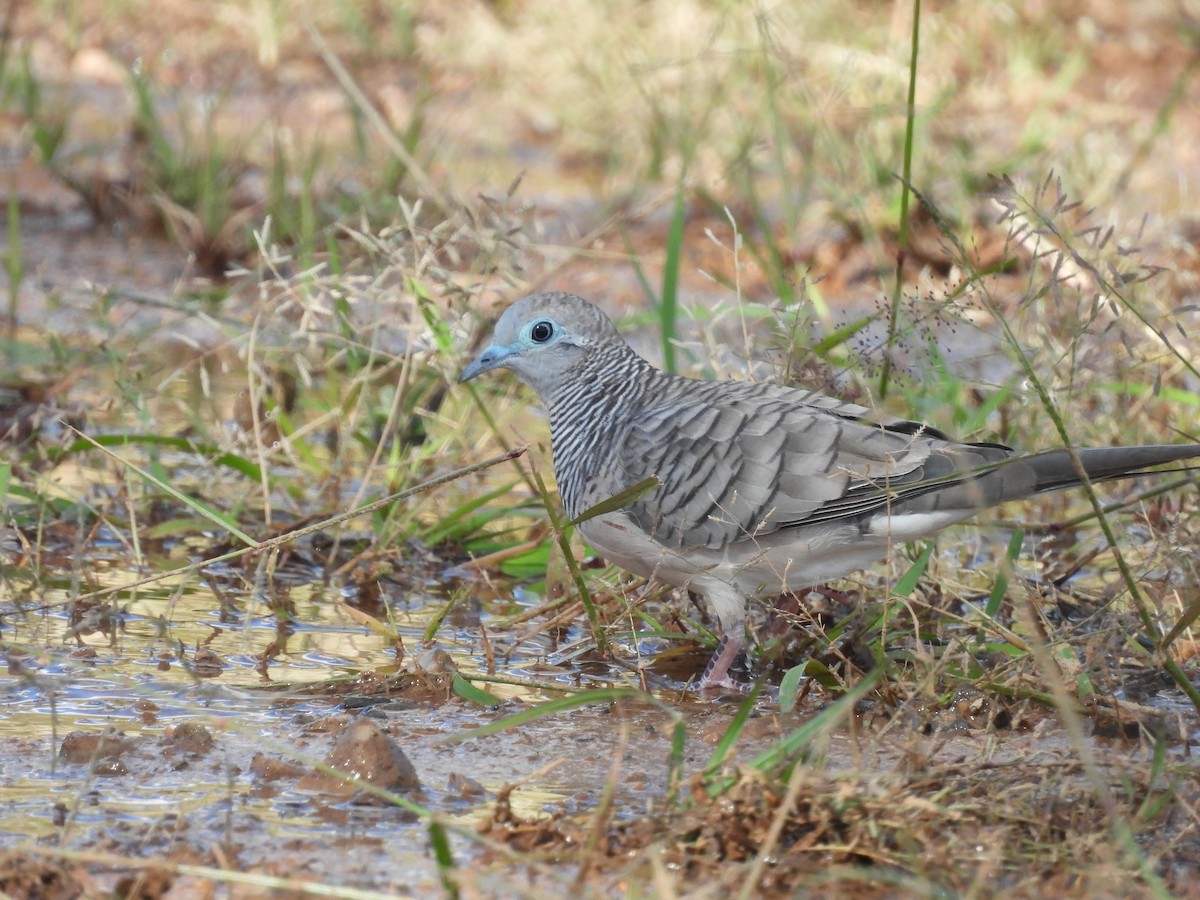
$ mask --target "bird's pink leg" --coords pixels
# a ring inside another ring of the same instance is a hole
[[[698,684],[700,690],[716,688],[727,689],[732,688],[745,693],[749,686],[730,678],[729,671],[745,641],[739,636],[728,634],[723,636],[708,664]]]

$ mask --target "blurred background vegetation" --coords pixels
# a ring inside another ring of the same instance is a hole
[[[15,403],[79,399],[108,428],[195,432],[227,448],[224,432],[301,407],[307,432],[327,431],[326,446],[372,445],[387,426],[420,440],[437,420],[447,384],[476,330],[476,316],[536,286],[564,287],[598,300],[632,324],[662,328],[640,348],[659,359],[691,340],[679,365],[714,373],[768,356],[776,367],[853,393],[888,390],[876,381],[855,385],[824,367],[912,365],[921,379],[925,327],[942,340],[946,318],[998,332],[969,296],[983,280],[1018,326],[1054,336],[1048,358],[1069,391],[1080,361],[1069,352],[1104,285],[1085,287],[1068,313],[1059,293],[1041,306],[1049,281],[1034,258],[1077,238],[1098,248],[1092,266],[1131,282],[1129,249],[1140,248],[1135,268],[1168,265],[1147,316],[1176,313],[1195,289],[1197,222],[1191,186],[1200,167],[1197,104],[1197,10],[1188,2],[1123,2],[925,4],[916,48],[909,4],[672,2],[357,2],[46,2],[10,3],[0,44],[0,139],[5,151],[7,346],[4,375]],[[984,194],[1009,175],[1029,202],[1060,214],[1068,202],[1096,211],[1053,234],[1036,220],[1000,221],[1001,208]],[[999,389],[1015,369],[982,361],[994,349],[988,337],[960,339],[975,364],[955,372]],[[1125,318],[1117,327],[1154,359],[1167,358],[1166,386],[1181,367]],[[910,183],[928,200],[901,211],[905,150],[911,155]],[[932,401],[909,396],[917,414],[943,415],[946,385]],[[393,360],[378,380],[358,377],[380,352]],[[736,339],[713,323],[741,302]],[[212,377],[237,369],[246,374],[214,395]],[[912,346],[905,355],[893,320],[906,315]],[[749,347],[744,322],[769,320]],[[915,104],[909,116],[910,64],[915,60]],[[979,428],[957,403],[949,417]],[[1165,382],[1142,367],[1142,388]],[[1009,419],[989,427],[1008,437]],[[390,394],[399,373],[405,398]]]
[[[104,632],[118,657],[117,622],[166,659],[200,645],[234,659],[225,680],[278,677],[299,619],[341,634],[320,647],[323,669],[384,670],[409,645],[458,629],[470,639],[445,641],[474,674],[496,662],[474,642],[484,622],[519,664],[565,646],[560,671],[637,679],[662,647],[713,640],[692,608],[630,587],[612,570],[585,573],[600,615],[586,622],[549,535],[551,470],[545,422],[511,378],[458,387],[456,377],[505,303],[535,288],[567,289],[601,303],[648,358],[694,375],[785,378],[931,422],[964,437],[1033,446],[1196,441],[1200,385],[1195,356],[1200,266],[1200,4],[1199,0],[924,1],[915,43],[913,3],[696,0],[238,0],[13,0],[0,15],[0,186],[4,199],[0,276],[0,586],[4,587],[5,649],[33,648],[13,680],[61,664],[62,648]],[[1156,715],[1132,702],[1189,685],[1197,656],[1196,496],[1134,484],[1117,488],[1125,575],[1091,522],[1088,497],[1055,495],[1022,508],[1030,540],[945,539],[937,554],[897,552],[889,576],[868,575],[852,612],[795,650],[815,699],[871,687],[891,727],[928,735],[938,715],[992,736],[1053,709],[1145,738]],[[925,889],[985,893],[1000,868],[1034,897],[1047,871],[1069,890],[1169,892],[1150,870],[1161,851],[1173,887],[1195,884],[1195,815],[1173,793],[1195,773],[1163,762],[1165,725],[1137,765],[1075,785],[1080,804],[1064,802],[1041,765],[1010,769],[1012,790],[972,763],[925,778],[934,750],[904,750],[888,789],[858,808],[845,801],[863,786],[831,774],[811,806],[839,860],[891,860]],[[857,707],[846,704],[756,758],[763,772],[787,781],[818,731],[821,741]],[[749,708],[721,736],[699,778],[716,797]],[[423,491],[426,480],[524,443],[524,459]],[[225,558],[296,526],[320,531],[285,543],[284,558]],[[683,783],[683,718],[675,718],[669,806]],[[762,781],[736,786],[780,839]],[[222,646],[215,632],[262,601],[268,610]],[[1094,768],[1093,747],[1071,729],[1064,750]],[[322,529],[333,517],[382,497],[382,506]],[[944,839],[966,817],[979,828],[957,845]],[[623,643],[617,661],[592,653],[608,636]],[[763,877],[770,841],[751,874],[747,897]],[[1188,741],[1181,702],[1169,732]],[[1035,577],[1014,575],[1031,550]],[[591,836],[608,826],[606,799]]]

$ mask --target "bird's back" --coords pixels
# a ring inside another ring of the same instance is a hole
[[[804,390],[766,383],[695,380],[647,369],[626,402],[584,417],[565,430],[561,416],[554,419],[556,467],[560,480],[570,486],[563,496],[569,512],[577,516],[584,493],[593,504],[653,475],[662,486],[634,502],[627,511],[637,525],[667,546],[718,549],[741,541],[759,539],[782,529],[867,518],[888,506],[936,492],[972,507],[998,502],[993,491],[957,500],[946,491],[974,478],[976,472],[1009,457],[1011,450],[996,444],[960,444],[915,423],[875,415],[869,409]]]

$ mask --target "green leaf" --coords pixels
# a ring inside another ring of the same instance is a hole
[[[1002,562],[985,607],[985,613],[988,618],[994,619],[999,611],[1007,588],[1012,570],[1012,564],[1019,555],[1023,542],[1024,533],[1022,529],[1018,528],[1011,535],[1005,558]]]
[[[705,774],[712,774],[722,765],[728,757],[754,707],[755,702],[762,688],[762,682],[758,682],[739,707],[730,724],[719,740],[704,769]]]
[[[779,705],[781,712],[787,713],[794,710],[799,686],[806,673],[806,664],[801,664],[793,667],[786,672],[781,681],[779,688]]]
[[[824,688],[835,691],[843,689],[843,684],[826,664],[816,659],[809,659],[800,667],[803,675],[813,679]]]
[[[477,687],[460,674],[455,674],[452,683],[452,688],[459,697],[487,708],[499,705],[502,701],[490,693]]]
[[[892,593],[898,596],[906,596],[912,593],[926,569],[933,552],[934,541],[927,541],[919,557],[896,583],[893,588]]]
[[[575,526],[601,515],[622,509],[631,504],[644,495],[660,486],[661,482],[657,476],[651,475],[590,508],[576,518],[569,522],[567,526]]]

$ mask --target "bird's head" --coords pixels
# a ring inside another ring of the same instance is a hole
[[[504,312],[496,323],[492,343],[461,373],[459,381],[464,382],[492,369],[506,368],[512,371],[544,400],[573,375],[576,369],[603,347],[628,347],[606,315],[592,304],[572,294],[553,292],[530,295],[517,301]]]

